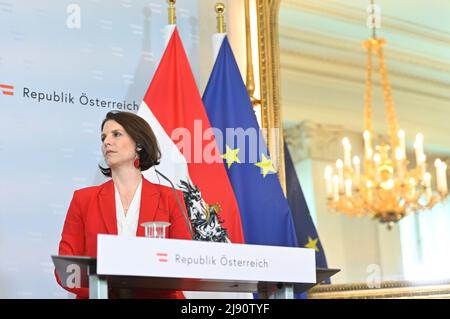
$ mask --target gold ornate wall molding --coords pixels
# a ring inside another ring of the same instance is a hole
[[[264,129],[270,154],[277,172],[283,189],[285,190],[284,145],[283,137],[280,95],[279,72],[280,65],[279,58],[279,46],[278,23],[279,8],[281,0],[255,0],[256,4],[258,32],[259,56],[259,65],[261,97],[261,124]]]
[[[450,280],[441,280],[443,281],[425,282],[393,281],[380,282],[379,286],[370,287],[365,283],[344,284],[326,285],[320,285],[308,291],[308,299],[400,299],[415,299],[419,298],[424,299],[450,299]]]

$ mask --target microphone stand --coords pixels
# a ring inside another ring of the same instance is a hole
[[[156,169],[155,168],[155,172],[168,182],[169,182],[173,191],[178,205],[183,216],[185,220],[185,222],[188,227],[191,237],[192,240],[193,238],[193,233],[192,226],[186,213],[183,208],[183,206],[180,201],[178,194],[171,180],[159,171]]]

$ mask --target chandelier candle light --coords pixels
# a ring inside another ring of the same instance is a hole
[[[439,159],[434,162],[436,174],[436,191],[432,191],[432,176],[428,169],[424,152],[424,137],[422,133],[417,134],[414,144],[415,154],[415,166],[411,167],[406,155],[406,133],[399,128],[390,87],[383,49],[386,41],[376,36],[374,22],[372,26],[373,34],[372,38],[363,43],[368,52],[364,115],[364,130],[363,134],[364,148],[363,162],[357,155],[352,158],[352,146],[347,136],[342,140],[344,160],[338,159],[336,163],[335,172],[331,166],[325,167],[325,177],[328,206],[333,209],[351,216],[360,216],[367,215],[383,223],[387,223],[389,229],[396,222],[408,214],[420,210],[432,208],[435,204],[443,200],[448,196],[447,173],[447,164]],[[389,132],[389,142],[375,145],[374,132],[372,122],[372,88],[373,58],[374,54],[378,58],[380,78],[383,91]],[[372,11],[374,20],[376,11]],[[365,163],[362,170],[361,162]]]

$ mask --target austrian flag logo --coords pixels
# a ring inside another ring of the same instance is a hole
[[[0,88],[3,94],[4,95],[8,95],[13,96],[14,94],[14,86],[6,84],[0,84]]]
[[[166,253],[157,253],[156,255],[158,259],[159,262],[166,263],[168,262],[168,254]]]

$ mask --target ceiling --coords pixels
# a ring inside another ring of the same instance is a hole
[[[366,71],[366,54],[361,42],[371,36],[371,31],[366,25],[368,0],[337,0],[333,1],[317,0],[282,0],[280,10],[280,49],[282,105],[283,118],[287,124],[307,120],[319,123],[338,125],[350,130],[363,131],[363,102]],[[419,131],[424,134],[427,151],[450,155],[450,0],[398,0],[394,1],[376,0],[381,9],[382,23],[378,35],[386,39],[385,53],[394,100],[400,127],[406,131],[408,143],[412,145],[415,136]],[[382,94],[376,77],[374,92],[374,130],[382,134],[386,132],[386,124]]]

